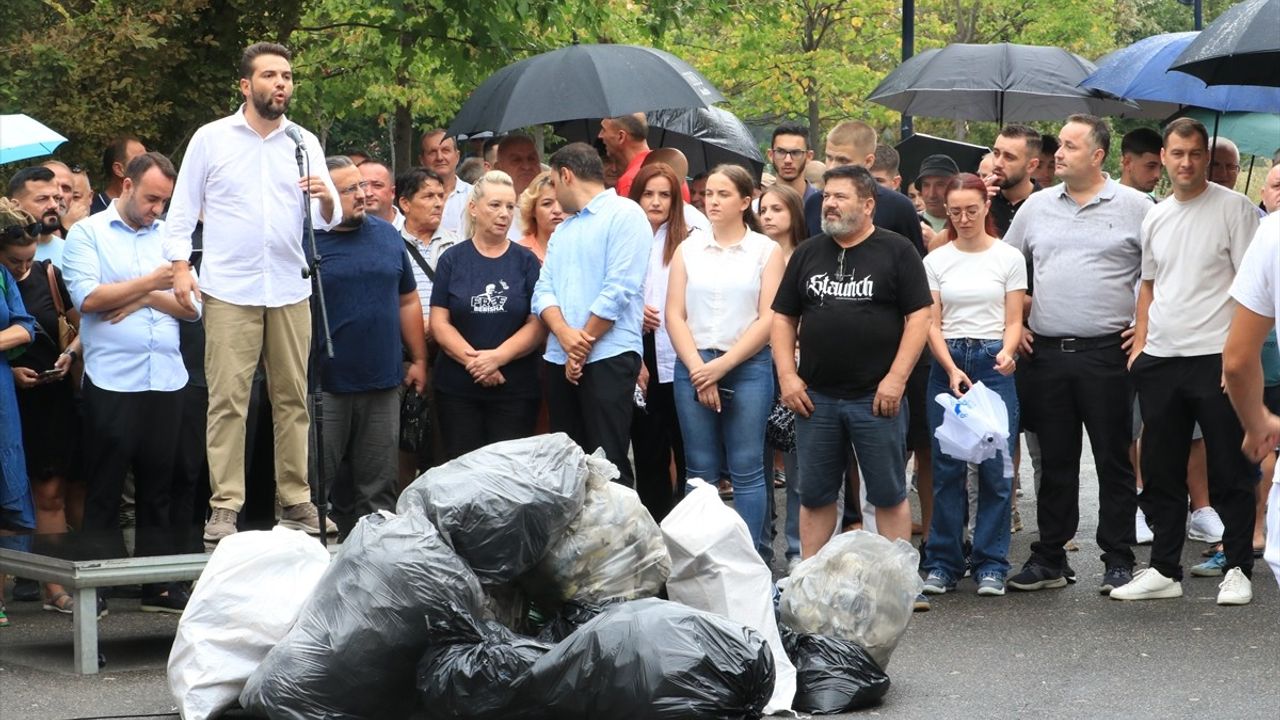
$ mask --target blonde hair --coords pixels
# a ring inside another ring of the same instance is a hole
[[[536,210],[538,198],[542,190],[550,185],[551,171],[544,171],[533,179],[518,199],[518,212],[522,230],[525,235],[537,235]]]
[[[867,124],[859,121],[846,121],[837,125],[829,132],[826,140],[828,144],[852,147],[859,165],[866,156],[874,154],[877,143],[877,138],[875,130]]]
[[[473,186],[468,202],[468,208],[472,204],[478,205],[485,196],[487,187],[491,185],[505,186],[514,189],[512,178],[506,173],[498,170],[491,170],[483,175]],[[475,227],[474,219],[468,211],[463,218],[463,238],[468,239],[473,238]]]
[[[24,228],[22,236],[11,241],[0,238],[0,245],[8,246],[25,247],[37,241],[36,235],[27,234],[26,229],[29,225],[36,223],[36,219],[29,213],[22,209],[17,202],[8,198],[0,197],[0,229],[15,226]]]

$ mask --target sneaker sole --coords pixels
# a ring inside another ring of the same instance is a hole
[[[183,610],[161,606],[140,605],[140,611],[146,613],[169,614],[175,614],[179,615],[183,613]]]
[[[1183,597],[1183,593],[1180,583],[1172,588],[1152,593],[1148,593],[1138,597],[1117,597],[1112,590],[1110,597],[1111,599],[1121,601],[1136,601],[1166,599],[1174,599]]]
[[[1252,600],[1252,595],[1247,598],[1229,598],[1225,599],[1218,597],[1217,604],[1221,606],[1241,606],[1250,604]]]
[[[276,526],[302,531],[310,535],[318,537],[320,533],[318,526],[309,526],[298,521],[281,519]],[[337,535],[337,527],[332,521],[326,522],[327,535]]]
[[[1222,539],[1221,535],[1215,536],[1210,535],[1194,530],[1188,530],[1187,538],[1193,541],[1214,544],[1220,543]]]
[[[1191,568],[1190,573],[1192,576],[1199,577],[1220,577],[1224,575],[1224,571],[1220,568],[1208,569],[1201,569],[1197,566]]]
[[[987,597],[996,597],[1003,596],[1007,593],[1004,589],[988,588],[980,588],[976,591],[978,596]]]
[[[943,588],[925,585],[922,589],[922,593],[926,595],[937,596],[942,595],[950,591],[954,590],[954,587],[950,588]]]
[[[232,535],[236,534],[236,530],[232,532],[220,535],[205,533],[203,536],[203,540],[208,543],[216,543],[223,539]]]
[[[1036,591],[1044,589],[1055,589],[1065,587],[1068,583],[1067,578],[1063,577],[1050,579],[1039,581],[1032,583],[1019,583],[1011,580],[1007,582],[1008,587],[1022,591]]]

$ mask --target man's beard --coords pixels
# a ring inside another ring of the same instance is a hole
[[[365,221],[366,209],[361,209],[347,216],[344,216],[343,220],[339,223],[338,227],[343,229],[350,230],[359,229]]]
[[[51,212],[41,217],[39,223],[41,227],[40,234],[50,234],[61,229],[61,213]]]
[[[833,237],[843,237],[851,235],[855,233],[860,229],[856,218],[852,216],[843,214],[838,218],[833,219],[824,215],[821,222],[821,228],[823,232]]]
[[[290,98],[287,97],[278,109],[272,105],[272,101],[273,91],[264,97],[255,93],[252,98],[254,108],[258,115],[268,120],[275,120],[283,116],[288,108]]]
[[[999,185],[1001,189],[1007,190],[1017,186],[1023,182],[1026,178],[1027,174],[1024,172],[1021,174],[1016,176],[1012,175],[1006,175]]]

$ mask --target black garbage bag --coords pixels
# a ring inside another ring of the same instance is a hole
[[[602,611],[601,607],[588,605],[575,602],[569,602],[562,605],[559,611],[542,627],[537,636],[538,641],[553,645],[563,641],[585,624],[594,618]]]
[[[774,663],[768,646],[760,634],[728,619],[671,602],[651,598],[612,605],[553,648],[533,665],[519,688],[519,707],[535,709],[532,716],[562,720],[679,720],[759,718],[773,691]]]
[[[791,707],[796,711],[815,714],[834,714],[866,708],[879,704],[890,688],[890,678],[861,646],[853,642],[827,636],[796,633],[780,625],[784,649],[797,670],[797,690]]]
[[[536,661],[550,650],[551,646],[533,639],[517,635],[498,622],[486,620],[467,632],[433,637],[432,643],[419,662],[417,684],[423,714],[430,720],[504,720],[511,716],[517,684]]]
[[[273,648],[248,682],[239,701],[248,711],[277,720],[313,720],[317,718],[382,719],[406,717],[415,703],[415,665],[426,649],[431,633],[455,626],[462,632],[483,616],[483,592],[477,577],[445,543],[437,530],[423,517],[382,512],[363,517],[337,553],[285,639]]]
[[[506,584],[535,566],[545,555],[548,545],[561,535],[582,510],[587,472],[586,453],[563,432],[491,444],[427,471],[406,489],[397,503],[397,512],[423,514],[437,527],[444,538],[486,584]]]

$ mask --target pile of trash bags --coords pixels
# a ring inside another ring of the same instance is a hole
[[[563,433],[493,444],[425,473],[402,494],[396,513],[382,512],[362,518],[334,556],[300,533],[285,530],[234,535],[218,545],[181,621],[169,666],[170,687],[186,720],[214,717],[235,705],[272,720],[312,718],[402,718],[416,712],[433,719],[608,718],[615,720],[722,718],[755,718],[781,712],[837,713],[878,703],[890,686],[884,667],[903,630],[919,580],[898,587],[901,548],[860,541],[844,549],[854,561],[820,554],[806,562],[781,600],[781,623],[774,609],[777,593],[741,519],[704,483],[658,526],[603,455],[588,456]],[[828,619],[817,618],[815,602],[825,592]],[[898,612],[899,595],[910,590],[905,617]]]

